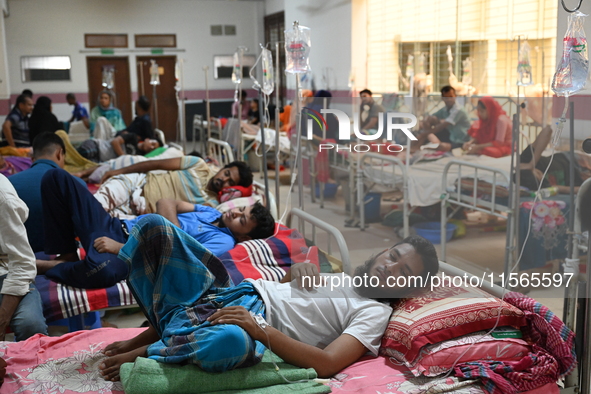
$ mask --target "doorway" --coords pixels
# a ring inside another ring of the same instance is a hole
[[[137,56],[138,95],[145,95],[152,102],[150,113],[152,121],[153,127],[163,131],[167,141],[176,141],[177,137],[178,103],[177,102],[175,88],[176,81],[175,74],[176,56]],[[151,77],[150,70],[151,60],[154,60],[158,66],[159,72],[159,85],[150,85]],[[156,102],[154,99],[154,86],[156,87]]]
[[[279,106],[285,105],[286,91],[286,76],[284,71],[286,67],[286,62],[284,46],[285,17],[283,11],[266,16],[264,18],[265,43],[270,44],[268,49],[273,53],[273,61],[275,69],[275,73],[279,73],[280,83],[279,91],[275,90],[275,94],[279,93],[280,103],[279,101]],[[276,64],[276,43],[280,43],[279,48],[279,64]]]
[[[114,98],[113,105],[121,111],[123,119],[126,125],[130,124],[133,116],[130,78],[129,61],[128,57],[87,57],[87,69],[89,92],[89,107],[91,109],[97,105],[96,101],[100,92],[106,88],[107,81],[103,81],[103,71],[107,71],[112,70],[112,81],[109,81]]]

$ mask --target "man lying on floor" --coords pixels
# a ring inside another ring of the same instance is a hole
[[[293,279],[319,274],[311,263],[297,263],[280,283],[261,280],[247,280],[234,287],[222,263],[191,237],[160,216],[151,215],[139,221],[118,255],[130,265],[129,284],[136,299],[150,322],[148,329],[131,340],[113,343],[105,348],[106,359],[99,369],[106,380],[118,381],[120,365],[140,357],[149,357],[163,363],[193,363],[206,371],[219,372],[254,365],[260,361],[266,346],[288,363],[305,368],[314,368],[320,377],[329,377],[351,364],[368,351],[376,355],[392,311],[391,307],[376,300],[408,296],[412,289],[408,287],[393,287],[388,278],[419,276],[424,279],[438,271],[438,261],[435,249],[429,241],[417,236],[412,236],[374,257],[356,270],[355,276],[375,277],[380,281],[376,287],[354,287],[346,283],[334,288],[326,286],[310,290],[300,289]]]
[[[546,126],[536,138],[532,144],[525,148],[521,154],[520,177],[521,186],[525,186],[532,191],[536,191],[541,183],[543,188],[555,187],[559,194],[570,194],[570,163],[571,157],[569,152],[555,152],[553,158],[541,155],[548,146],[551,140],[553,132],[551,126]],[[575,152],[574,175],[574,192],[577,193],[584,180],[591,176],[591,156],[579,152]],[[548,170],[544,178],[544,173],[548,167]]]
[[[41,183],[43,206],[45,238],[45,253],[51,255],[60,254],[59,260],[37,260],[37,269],[39,274],[44,274],[49,278],[71,286],[83,288],[103,288],[112,286],[127,277],[129,270],[127,264],[117,257],[118,250],[127,240],[130,232],[139,219],[121,220],[110,216],[92,194],[71,175],[62,169],[51,169],[44,176]],[[158,201],[157,211],[187,232],[189,237],[200,242],[215,255],[220,255],[233,248],[235,243],[251,239],[266,238],[273,235],[275,223],[268,209],[258,203],[251,207],[233,209],[223,215],[214,208],[171,200]],[[86,253],[85,259],[80,260],[77,253],[76,237],[78,237]]]
[[[126,218],[130,216],[156,212],[156,202],[163,198],[170,198],[195,204],[206,204],[214,207],[219,204],[220,193],[226,188],[239,186],[245,188],[250,188],[253,180],[252,171],[246,163],[237,161],[228,164],[222,169],[217,171],[212,168],[201,158],[193,156],[185,156],[178,158],[145,161],[116,170],[108,171],[102,178],[103,183],[95,195],[104,208],[113,216]],[[151,172],[160,170],[167,171],[163,173]]]

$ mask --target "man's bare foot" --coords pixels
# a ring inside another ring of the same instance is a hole
[[[65,260],[36,260],[37,274],[40,275],[44,274],[49,270],[59,264],[66,262]]]
[[[144,346],[150,345],[160,339],[160,338],[155,329],[150,325],[147,329],[135,337],[128,340],[115,342],[107,346],[102,352],[107,356],[113,356],[125,353],[130,352]]]
[[[120,381],[120,369],[121,365],[127,362],[134,362],[137,357],[145,357],[147,353],[147,345],[131,351],[106,358],[102,364],[99,367],[100,372],[104,379],[108,381]]]
[[[94,244],[95,249],[100,253],[109,253],[117,255],[124,244],[115,241],[109,237],[103,236],[95,239]]]
[[[95,170],[99,168],[99,166],[97,166],[78,172],[72,174],[72,175],[83,179],[83,180],[87,182],[89,177]]]

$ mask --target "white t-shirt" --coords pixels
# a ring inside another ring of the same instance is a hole
[[[330,286],[321,287],[310,291],[299,289],[296,282],[286,283],[280,283],[272,281],[245,279],[253,284],[262,297],[266,307],[266,320],[273,327],[292,338],[304,343],[323,349],[336,339],[343,334],[348,334],[356,338],[370,351],[377,356],[381,338],[387,326],[392,310],[390,306],[358,295],[353,287],[342,286],[331,290]]]

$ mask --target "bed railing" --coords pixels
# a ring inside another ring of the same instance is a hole
[[[441,260],[446,261],[446,227],[448,219],[458,210],[462,207],[472,209],[499,217],[505,217],[502,213],[513,213],[511,209],[512,196],[506,196],[506,202],[498,202],[497,199],[502,197],[498,195],[497,186],[501,189],[509,185],[510,178],[507,172],[495,168],[453,159],[444,168],[442,180],[441,211]],[[507,219],[508,248],[513,248],[512,225],[511,220]],[[483,191],[490,189],[490,201],[481,198]],[[455,206],[455,210],[448,217],[446,209],[448,205]],[[449,177],[456,178],[454,186],[448,187],[448,181]],[[449,174],[452,168],[457,168],[457,174]],[[468,189],[463,186],[472,184]],[[463,191],[472,192],[464,195]],[[480,179],[486,176],[486,180]]]
[[[207,155],[217,161],[221,167],[222,167],[234,161],[234,156],[232,148],[228,142],[222,141],[214,138],[210,138],[207,142]]]
[[[288,227],[295,228],[306,238],[310,240],[320,249],[324,251],[330,256],[337,258],[334,252],[333,243],[336,244],[336,250],[338,253],[338,258],[342,265],[342,270],[344,273],[351,274],[351,263],[348,248],[345,240],[341,232],[335,227],[297,208],[292,208],[288,220]],[[318,234],[319,230],[323,233],[321,238]],[[296,227],[295,219],[299,220]]]
[[[403,191],[403,229],[405,237],[409,235],[409,216],[411,212],[411,208],[409,204],[408,187],[408,176],[404,162],[397,157],[375,153],[365,153],[360,159],[359,167],[357,170],[357,184],[358,200],[360,216],[360,227],[363,231],[365,227],[365,198],[374,185],[379,185],[390,189]],[[366,193],[364,190],[366,181],[370,183]]]
[[[514,259],[516,226],[514,209],[516,197],[508,194],[507,187],[510,191],[510,176],[506,171],[495,168],[453,159],[444,168],[442,183],[440,232],[441,230],[441,260],[446,261],[447,237],[447,222],[460,208],[468,208],[489,214],[498,217],[504,217],[503,212],[507,215],[506,245],[505,254],[505,272],[511,267]],[[447,215],[447,205],[455,207],[451,214]],[[453,185],[448,186],[450,177],[455,180]],[[458,173],[449,174],[452,167]],[[497,201],[505,196],[506,201]],[[506,196],[498,195],[502,190]],[[481,198],[484,193],[489,199]]]

